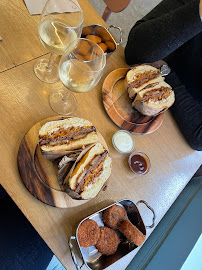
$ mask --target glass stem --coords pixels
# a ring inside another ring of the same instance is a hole
[[[51,64],[53,60],[53,55],[51,52],[49,59],[48,65],[46,67],[47,71],[50,72],[52,71],[52,65]]]

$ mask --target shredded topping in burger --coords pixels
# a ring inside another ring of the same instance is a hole
[[[149,91],[145,93],[142,100],[143,100],[143,102],[157,103],[157,102],[161,101],[165,101],[170,95],[171,89],[167,87],[162,87],[158,89],[154,89]]]
[[[51,146],[57,144],[61,144],[65,142],[67,143],[68,141],[75,140],[85,137],[87,134],[92,132],[92,131],[96,132],[96,128],[94,126],[76,127],[72,126],[72,127],[67,128],[69,129],[60,128],[57,130],[44,136],[40,136],[39,140],[39,144],[40,146],[50,144]]]
[[[147,71],[143,73],[138,73],[138,74],[134,76],[133,80],[130,84],[131,87],[133,88],[133,87],[137,88],[141,86],[142,84],[146,83],[151,80],[159,76],[160,72],[161,71]]]
[[[94,179],[102,173],[103,169],[103,163],[108,153],[108,152],[106,149],[104,152],[100,154],[95,156],[87,166],[86,165],[85,171],[80,174],[77,179],[77,185],[75,191],[75,192],[79,194],[80,193],[83,191],[84,184],[88,182],[88,184],[91,183],[93,183]]]

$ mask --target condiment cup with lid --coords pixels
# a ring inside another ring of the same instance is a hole
[[[129,132],[125,130],[119,130],[113,135],[112,140],[113,145],[116,150],[120,153],[130,153],[134,148],[134,144],[135,146],[134,140]]]
[[[150,169],[151,165],[149,157],[144,153],[139,151],[135,151],[130,155],[128,160],[129,166],[132,172],[137,175],[144,175],[148,173]]]

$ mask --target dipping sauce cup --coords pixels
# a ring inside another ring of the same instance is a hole
[[[128,160],[129,166],[133,173],[137,174],[138,175],[145,175],[150,170],[151,164],[149,158],[146,154],[142,152],[137,151],[135,152],[134,152],[130,155]]]
[[[130,153],[134,148],[134,140],[129,132],[125,130],[119,130],[113,135],[112,140],[113,145],[116,150],[121,153]]]

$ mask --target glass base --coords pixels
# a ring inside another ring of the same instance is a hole
[[[58,80],[59,82],[58,64],[53,61],[51,63],[51,68],[48,69],[47,67],[49,62],[49,59],[40,59],[35,63],[34,68],[34,70],[35,74],[39,80],[40,80],[46,83],[56,83]]]
[[[52,92],[49,97],[49,102],[52,109],[57,113],[63,115],[67,115],[71,114],[76,110],[77,106],[77,101],[74,95],[67,90],[63,89],[59,89]]]

